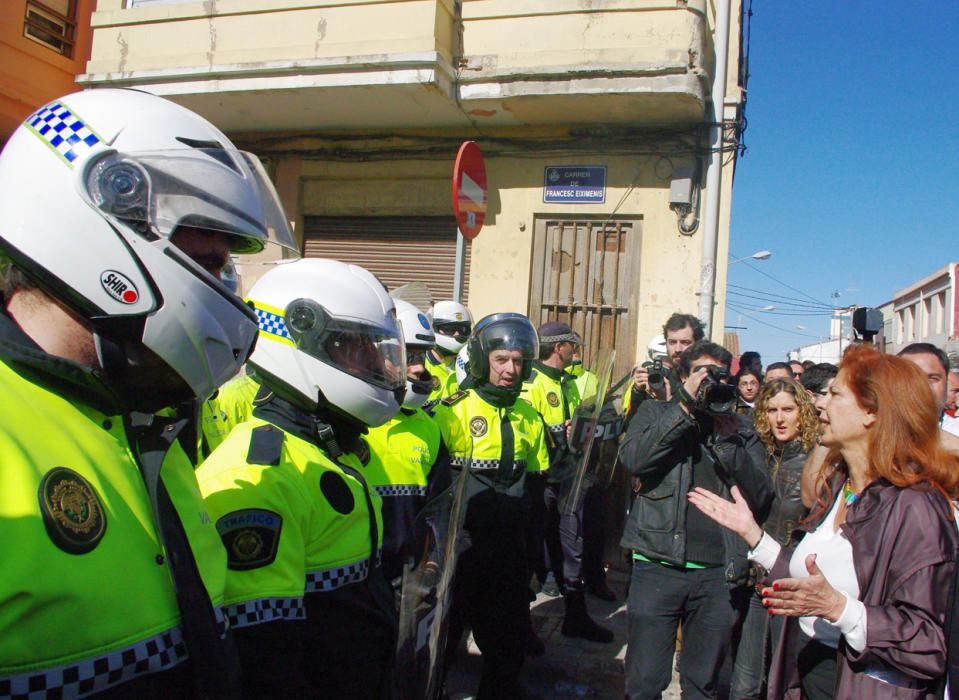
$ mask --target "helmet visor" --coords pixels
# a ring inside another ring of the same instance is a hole
[[[471,325],[469,322],[449,321],[434,321],[433,325],[435,331],[447,336],[453,337],[459,340],[464,340],[471,334]]]
[[[504,349],[521,351],[523,359],[528,360],[534,359],[538,356],[539,341],[535,329],[524,317],[522,320],[506,319],[494,322],[480,331],[479,343],[484,354],[488,354],[496,350]]]
[[[227,233],[233,254],[261,253],[268,244],[280,246],[285,252],[280,257],[299,254],[278,197],[259,160],[252,154],[229,148],[216,148],[208,146],[161,151],[130,153],[109,152],[89,165],[83,177],[82,188],[89,201],[103,213],[126,224],[146,237],[159,236],[169,238],[178,227],[186,226]]]
[[[311,299],[297,299],[286,308],[286,325],[291,338],[298,350],[327,364],[373,385],[392,390],[403,388],[406,383],[406,361],[405,348],[399,328],[395,325],[391,328],[375,325],[361,320],[332,316],[320,305]]]

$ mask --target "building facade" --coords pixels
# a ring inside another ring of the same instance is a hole
[[[896,292],[892,301],[892,324],[889,351],[896,353],[911,343],[920,342],[930,343],[944,349],[951,354],[959,354],[959,298],[956,293],[957,278],[959,274],[959,263],[951,262],[930,275]]]
[[[57,97],[77,90],[76,76],[85,71],[91,43],[90,17],[96,0],[4,0],[0,5],[0,106],[0,147],[22,121],[40,106]]]
[[[705,271],[716,277],[712,337],[722,342],[730,200],[744,104],[740,0],[523,0],[99,0],[93,19],[93,51],[81,84],[91,87],[130,86],[163,95],[204,115],[266,161],[305,254],[334,257],[366,265],[391,288],[413,280],[427,283],[435,300],[452,297],[457,235],[451,200],[451,170],[459,143],[473,139],[485,154],[488,184],[486,225],[465,250],[464,298],[476,317],[501,310],[528,313],[535,323],[555,318],[569,322],[586,337],[588,354],[603,346],[617,348],[617,374],[625,373],[672,312],[697,313]],[[713,81],[726,63],[722,104],[712,107]],[[711,192],[706,186],[712,153],[723,166]],[[711,145],[709,124],[724,123],[721,146]],[[705,219],[709,201],[716,212],[713,246]],[[245,288],[258,274],[255,266],[240,268]],[[726,7],[730,10],[729,32],[716,33]]]

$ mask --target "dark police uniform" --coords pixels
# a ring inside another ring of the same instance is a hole
[[[542,421],[533,408],[523,400],[516,399],[509,405],[498,407],[482,396],[483,386],[449,396],[436,409],[435,418],[450,452],[453,472],[469,467],[471,478],[465,524],[472,545],[459,558],[451,614],[450,646],[456,647],[465,624],[472,625],[474,637],[483,654],[483,669],[478,695],[480,699],[521,697],[518,678],[523,663],[528,597],[529,570],[526,547],[526,534],[529,527],[529,504],[526,496],[527,476],[545,471],[549,465]]]

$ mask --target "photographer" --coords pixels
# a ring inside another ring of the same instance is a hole
[[[623,405],[624,413],[629,420],[634,415],[642,402],[649,398],[661,401],[669,401],[676,392],[680,382],[674,369],[678,366],[681,354],[694,343],[704,339],[704,329],[702,323],[694,316],[687,314],[673,313],[663,327],[663,335],[654,337],[648,347],[649,361],[634,367],[631,388],[624,396]]]
[[[715,697],[718,673],[730,645],[730,634],[736,615],[734,601],[739,590],[748,597],[748,568],[745,545],[687,503],[687,493],[697,486],[714,489],[728,498],[732,485],[739,485],[758,521],[764,520],[774,494],[765,467],[765,452],[755,433],[734,412],[736,401],[735,387],[726,383],[731,357],[727,349],[702,339],[683,352],[676,367],[681,384],[670,402],[645,401],[628,428],[619,459],[642,482],[627,523],[621,545],[633,551],[633,570],[628,603],[628,645],[626,661],[626,691],[630,699],[657,698],[669,684],[678,622],[683,624],[683,646],[680,674],[684,697]]]

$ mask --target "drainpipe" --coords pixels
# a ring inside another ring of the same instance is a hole
[[[707,172],[706,185],[707,194],[703,224],[703,246],[699,306],[699,318],[706,325],[707,337],[713,337],[712,327],[715,291],[716,257],[719,227],[719,216],[722,167],[723,121],[729,44],[730,10],[731,0],[718,0],[717,5],[714,42],[716,55],[715,73],[711,96],[710,158]]]

